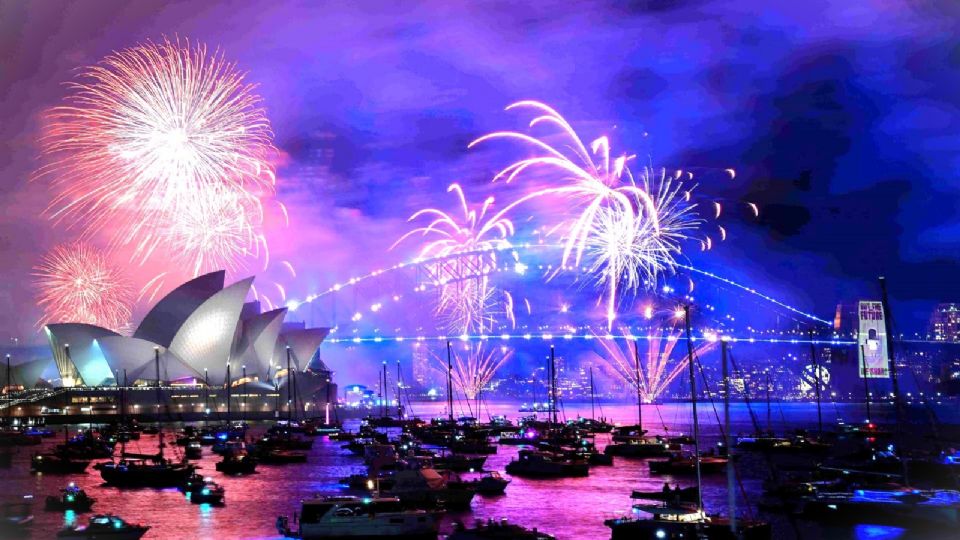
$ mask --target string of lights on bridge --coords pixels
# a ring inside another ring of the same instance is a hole
[[[400,336],[387,336],[381,335],[362,337],[358,336],[341,338],[330,338],[325,342],[343,344],[394,343],[411,342],[415,343],[434,342],[473,342],[496,341],[507,342],[514,340],[551,342],[558,341],[588,341],[604,339],[609,340],[641,341],[662,340],[686,342],[687,337],[680,335],[640,335],[626,334],[622,335],[608,334],[603,335],[589,334],[579,334],[525,333],[521,334],[505,333],[493,335],[480,334],[476,335]],[[857,344],[856,340],[842,339],[813,339],[741,337],[711,334],[690,337],[691,342],[705,341],[709,342],[726,341],[732,343],[795,344],[806,344],[840,346],[852,346]]]
[[[352,277],[341,283],[336,283],[322,292],[309,295],[303,301],[289,300],[286,305],[292,312],[304,304],[311,303],[326,296],[337,293],[349,287],[353,287],[363,282],[394,271],[465,257],[488,254],[492,252],[529,251],[536,249],[563,249],[561,245],[542,243],[535,244],[524,243],[508,246],[501,246],[493,250],[489,249],[479,250],[432,258],[418,258],[396,264],[386,269],[377,269],[367,273]],[[799,309],[745,285],[711,272],[699,269],[690,265],[678,264],[677,267],[683,270],[701,275],[746,292],[795,314],[820,324],[830,326],[831,322]],[[513,272],[523,275],[530,266],[518,261],[512,267],[504,266],[494,268],[494,272]],[[577,266],[561,266],[560,271],[585,271]],[[413,288],[413,292],[424,292],[428,284],[421,283]],[[553,271],[553,265],[538,265],[539,270]],[[382,303],[376,303],[371,306],[371,311],[378,312],[382,307]],[[435,287],[441,287],[446,283],[438,280],[431,283]],[[363,317],[358,311],[351,319],[355,322]],[[672,288],[666,285],[662,289],[664,293],[674,292]],[[394,294],[393,301],[399,301],[402,296]],[[695,299],[688,294],[684,299],[691,302]],[[711,311],[713,306],[707,306]]]

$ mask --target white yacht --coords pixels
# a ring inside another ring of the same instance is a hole
[[[282,535],[306,540],[321,539],[372,539],[383,538],[436,539],[438,530],[437,516],[433,513],[421,510],[405,510],[398,499],[390,497],[363,498],[348,496],[322,496],[315,499],[303,501],[299,515],[294,515],[295,528],[291,528],[287,518],[283,516],[278,517],[277,528]]]

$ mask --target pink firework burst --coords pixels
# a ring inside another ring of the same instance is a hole
[[[33,274],[38,291],[38,304],[44,312],[40,325],[55,322],[70,322],[91,324],[118,331],[122,330],[130,323],[133,298],[133,290],[117,269],[108,263],[103,254],[90,246],[80,242],[56,246],[34,269]]]

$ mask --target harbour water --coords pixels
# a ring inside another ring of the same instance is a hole
[[[299,501],[319,493],[332,494],[349,492],[338,480],[351,474],[365,472],[362,460],[341,449],[341,443],[317,436],[307,463],[258,467],[256,474],[245,477],[226,477],[215,471],[217,457],[206,447],[199,463],[203,475],[210,476],[226,488],[226,504],[221,507],[190,504],[178,490],[125,490],[103,486],[98,472],[89,467],[86,474],[65,476],[30,474],[29,457],[38,448],[20,447],[11,469],[2,470],[2,500],[7,501],[33,494],[35,522],[32,538],[52,538],[56,531],[72,520],[84,522],[89,515],[43,511],[43,499],[73,481],[97,500],[93,512],[110,512],[152,527],[145,538],[212,538],[279,538],[274,525],[278,515],[290,515],[299,508]],[[691,486],[693,479],[650,475],[645,461],[617,458],[614,466],[592,466],[589,477],[554,480],[513,479],[504,496],[474,499],[470,512],[449,513],[444,519],[444,530],[449,530],[453,522],[504,518],[529,527],[536,527],[561,539],[603,539],[611,537],[602,520],[629,514],[632,502],[629,496],[633,489],[659,490],[665,482]],[[956,531],[926,531],[919,533],[869,524],[832,529],[776,516],[762,515],[773,522],[775,538],[832,538],[857,540],[936,539],[957,538]],[[768,415],[765,403],[752,405],[755,420],[765,427],[768,417],[774,429],[817,428],[816,406],[809,404],[772,404]],[[689,433],[690,413],[689,404],[644,405],[644,425],[653,433],[663,433],[666,425],[670,434]],[[737,466],[743,488],[738,487],[741,515],[749,515],[742,501],[757,502],[766,472],[763,461],[744,455]],[[727,496],[725,475],[705,475],[703,495],[708,512],[726,512]],[[851,424],[864,420],[863,407],[851,404],[830,405],[823,407],[823,420],[829,427],[839,419]],[[718,440],[718,417],[709,403],[700,408],[705,448]],[[605,418],[622,423],[634,423],[637,415],[636,405],[603,405]],[[753,431],[753,421],[746,406],[737,403],[732,407],[733,433]],[[486,469],[501,470],[518,453],[515,446],[500,446],[496,455],[488,457]],[[517,403],[484,404],[481,417],[501,414],[514,419],[520,416]],[[147,435],[128,444],[128,451],[149,453],[157,451],[156,436]],[[442,414],[443,403],[414,404],[412,412],[424,418]],[[567,418],[591,415],[590,403],[566,404],[563,413]],[[958,424],[956,403],[935,409],[940,422]],[[893,415],[889,408],[872,407],[877,421]],[[253,424],[250,435],[259,434],[267,426]],[[597,435],[597,446],[606,445],[609,435]],[[62,439],[46,439],[43,447],[49,447]]]

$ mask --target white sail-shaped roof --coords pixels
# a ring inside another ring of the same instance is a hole
[[[316,351],[330,332],[330,328],[312,328],[308,329],[294,330],[281,333],[274,355],[274,364],[279,364],[282,370],[286,368],[286,347],[289,346],[291,350],[291,364],[298,370],[305,369]]]
[[[169,346],[169,351],[200,373],[208,368],[212,382],[215,374],[221,373],[230,357],[242,306],[253,281],[253,276],[233,284],[210,297],[195,309],[178,329]]]
[[[270,370],[269,365],[274,354],[284,319],[287,312],[287,308],[281,308],[254,316],[242,322],[242,331],[238,349],[238,362],[248,367],[248,374],[255,374],[266,377]]]
[[[224,288],[225,272],[221,270],[202,275],[181,285],[169,293],[156,304],[144,318],[135,332],[133,337],[150,341],[165,348],[169,348],[180,329],[199,307]]]
[[[158,362],[156,358],[152,357],[148,360],[127,373],[128,381],[132,385],[136,380],[145,381],[156,381],[158,364],[159,362],[160,379],[164,384],[173,381],[191,378],[201,381],[205,380],[203,374],[192,367],[186,362],[168,350],[160,353]]]
[[[48,357],[11,365],[9,378],[11,386],[22,386],[28,389],[34,388],[41,378],[42,374],[52,362]],[[0,363],[0,385],[6,385],[7,379],[7,371],[6,362]]]
[[[134,379],[129,378],[131,373],[145,363],[154,361],[156,348],[161,355],[165,353],[166,349],[152,342],[143,339],[120,336],[108,336],[98,340],[100,348],[107,362],[116,373],[118,382],[123,382],[123,371],[127,369],[128,382],[133,382]]]
[[[46,333],[52,349],[53,355],[62,379],[74,378],[73,367],[78,372],[80,380],[73,382],[90,386],[112,384],[114,374],[96,340],[107,337],[120,336],[115,331],[84,323],[62,323],[45,325]],[[69,345],[69,354],[66,350]]]

